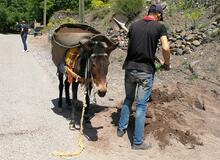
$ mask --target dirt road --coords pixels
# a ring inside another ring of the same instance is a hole
[[[56,75],[56,69],[51,60],[48,39],[44,37],[29,37],[29,53],[23,53],[21,41],[19,35],[0,35],[0,98],[1,102],[0,107],[0,160],[51,160],[62,159],[99,160],[103,159],[112,160],[132,160],[136,159],[143,160],[215,160],[220,158],[220,140],[219,119],[220,113],[218,93],[213,93],[208,89],[188,84],[180,83],[167,75],[160,77],[160,74],[156,78],[153,101],[149,106],[150,112],[153,118],[147,121],[151,124],[146,125],[146,137],[145,141],[149,142],[153,145],[152,149],[145,151],[135,151],[131,150],[132,130],[128,130],[125,136],[119,139],[116,135],[116,128],[120,104],[124,97],[123,84],[123,72],[120,67],[124,57],[123,53],[118,50],[111,57],[111,63],[109,73],[109,91],[104,99],[97,99],[97,105],[93,107],[92,111],[95,116],[92,119],[93,129],[85,129],[85,136],[84,138],[86,147],[80,157],[64,158],[55,157],[50,154],[54,151],[77,151],[79,131],[70,131],[68,127],[70,111],[66,108],[62,114],[57,114],[55,108],[57,102],[58,92],[58,83]],[[203,96],[203,101],[197,99]],[[199,102],[203,102],[202,106]]]
[[[78,133],[70,132],[68,128],[68,121],[64,118],[53,112],[54,105],[53,104],[57,97],[57,90],[56,83],[53,83],[53,79],[47,71],[39,65],[39,61],[33,55],[34,50],[30,47],[31,52],[23,53],[21,41],[19,35],[0,35],[0,42],[1,46],[0,57],[0,98],[1,102],[0,107],[0,160],[28,160],[32,159],[41,160],[57,159],[51,156],[51,153],[56,150],[66,150],[77,149],[76,144],[74,147],[75,140],[72,142],[73,136],[77,137]]]

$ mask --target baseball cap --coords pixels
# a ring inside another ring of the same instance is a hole
[[[163,21],[163,7],[159,4],[153,4],[153,6],[152,4],[148,10],[148,16],[150,12],[151,13],[155,13],[157,12],[161,13],[161,19],[159,20]]]

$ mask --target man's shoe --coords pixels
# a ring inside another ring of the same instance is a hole
[[[117,135],[118,137],[122,137],[125,133],[125,131],[123,130],[117,129]]]
[[[143,143],[139,145],[135,144],[132,145],[132,149],[135,150],[146,150],[152,148],[152,145],[151,144],[147,144],[143,142]]]

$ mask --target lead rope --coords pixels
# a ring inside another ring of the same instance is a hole
[[[80,121],[80,132],[78,144],[80,148],[78,151],[72,152],[66,152],[56,151],[52,153],[52,155],[62,157],[67,157],[80,156],[80,155],[84,149],[85,148],[83,136],[84,136],[83,131],[83,124],[85,109],[87,107],[86,100],[87,89],[84,89],[83,107]]]
[[[84,119],[85,109],[87,107],[86,100],[87,91],[89,90],[88,87],[89,87],[88,82],[86,82],[83,88],[84,88],[83,92],[84,92],[83,102],[83,106],[80,122],[80,132],[78,144],[80,148],[78,151],[72,152],[68,152],[56,151],[52,153],[53,156],[66,157],[80,156],[80,155],[85,148],[83,136],[84,136],[83,131],[83,123]],[[85,74],[85,79],[89,78],[89,58],[86,65]]]

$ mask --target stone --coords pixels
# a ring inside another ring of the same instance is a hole
[[[177,41],[176,40],[176,38],[172,37],[170,37],[169,40],[173,42]]]
[[[213,27],[214,26],[217,26],[218,22],[212,22]]]
[[[181,37],[185,37],[186,35],[186,31],[182,31],[180,34]]]
[[[176,51],[176,55],[183,55],[183,50],[181,48],[177,48]]]
[[[175,48],[176,47],[175,43],[171,43],[170,46],[170,48]]]
[[[184,50],[186,46],[185,45],[181,45],[181,47],[180,48]]]
[[[174,43],[176,43],[176,47],[180,47],[182,45],[182,41],[180,40],[178,40]]]
[[[191,52],[191,51],[190,47],[186,46],[188,47],[185,47],[183,52],[186,54],[190,54]]]
[[[187,43],[185,44],[190,46],[191,44],[191,42],[185,42]]]
[[[203,33],[202,36],[202,38],[207,38],[206,34]]]
[[[192,43],[193,45],[197,47],[201,44],[198,40],[194,40]]]
[[[192,42],[194,39],[194,35],[191,34],[185,37],[186,42],[187,41],[188,41]]]
[[[178,28],[174,31],[176,31],[176,33],[181,33],[182,31],[182,30]]]

